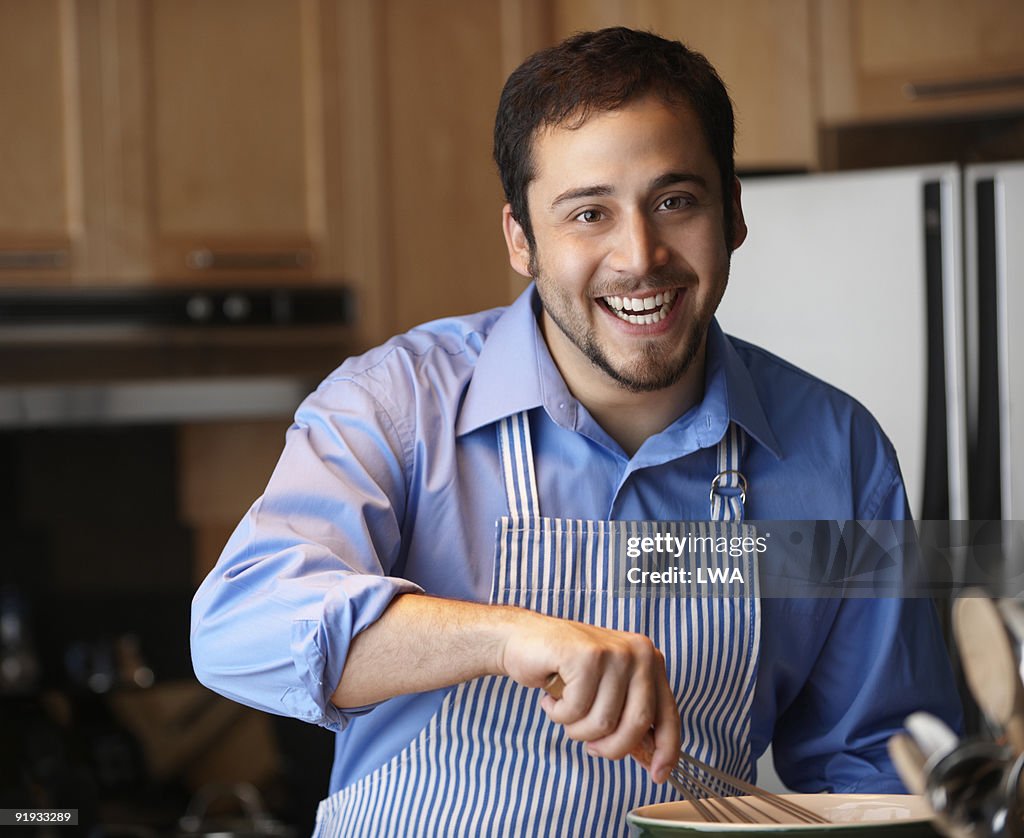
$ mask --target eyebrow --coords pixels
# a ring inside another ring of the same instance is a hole
[[[550,209],[554,209],[563,203],[580,199],[608,196],[614,194],[614,189],[611,185],[603,184],[594,185],[572,188],[561,193],[550,203]],[[703,188],[707,188],[707,183],[704,177],[696,174],[683,172],[670,172],[657,177],[650,185],[650,190],[657,190],[680,183],[693,183]]]
[[[599,184],[597,185],[572,188],[561,193],[550,203],[550,208],[553,209],[566,202],[577,200],[581,198],[601,197],[613,194],[614,190],[610,185]]]
[[[694,173],[678,172],[671,172],[662,175],[655,179],[650,186],[652,190],[660,189],[680,183],[693,183],[703,188],[707,188],[707,183],[704,177]]]

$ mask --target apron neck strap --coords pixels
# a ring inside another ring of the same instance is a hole
[[[744,516],[744,507],[747,488],[747,481],[740,468],[747,436],[735,422],[731,422],[717,448],[718,472],[712,480],[710,491],[710,519],[717,521],[742,521]]]
[[[501,420],[498,426],[499,448],[504,477],[510,517],[515,520],[520,520],[540,517],[540,512],[533,458],[529,419],[526,410]]]

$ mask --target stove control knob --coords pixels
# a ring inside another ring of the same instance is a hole
[[[226,317],[232,321],[241,321],[246,319],[249,315],[251,311],[251,304],[249,299],[245,295],[239,294],[231,294],[225,298],[223,305],[223,311]]]
[[[203,294],[198,294],[189,298],[186,303],[186,313],[190,320],[198,322],[204,322],[210,319],[213,313],[214,307],[212,300],[207,296]]]

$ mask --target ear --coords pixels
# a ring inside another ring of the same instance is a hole
[[[741,186],[738,178],[734,178],[733,182],[731,198],[733,211],[733,232],[732,239],[729,243],[730,252],[739,247],[744,241],[747,235],[747,227],[745,221],[741,204]]]
[[[528,240],[521,226],[512,215],[510,205],[506,203],[503,208],[502,213],[503,230],[511,266],[516,272],[527,278],[532,278],[529,267],[531,254]]]

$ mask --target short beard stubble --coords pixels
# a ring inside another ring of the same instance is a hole
[[[574,325],[571,321],[572,311],[571,301],[556,285],[545,278],[533,248],[528,267],[539,289],[543,287],[546,292],[539,295],[546,313],[571,343],[596,367],[630,393],[642,393],[659,391],[675,384],[687,373],[704,344],[710,323],[721,297],[715,300],[709,311],[696,311],[683,338],[684,351],[674,361],[670,355],[675,346],[665,348],[657,346],[652,342],[644,346],[626,368],[616,368],[597,342],[593,333],[582,320]],[[669,277],[661,277],[649,285],[653,288],[679,286],[679,282]],[[549,302],[549,290],[551,298],[561,298],[565,304],[559,310]]]

